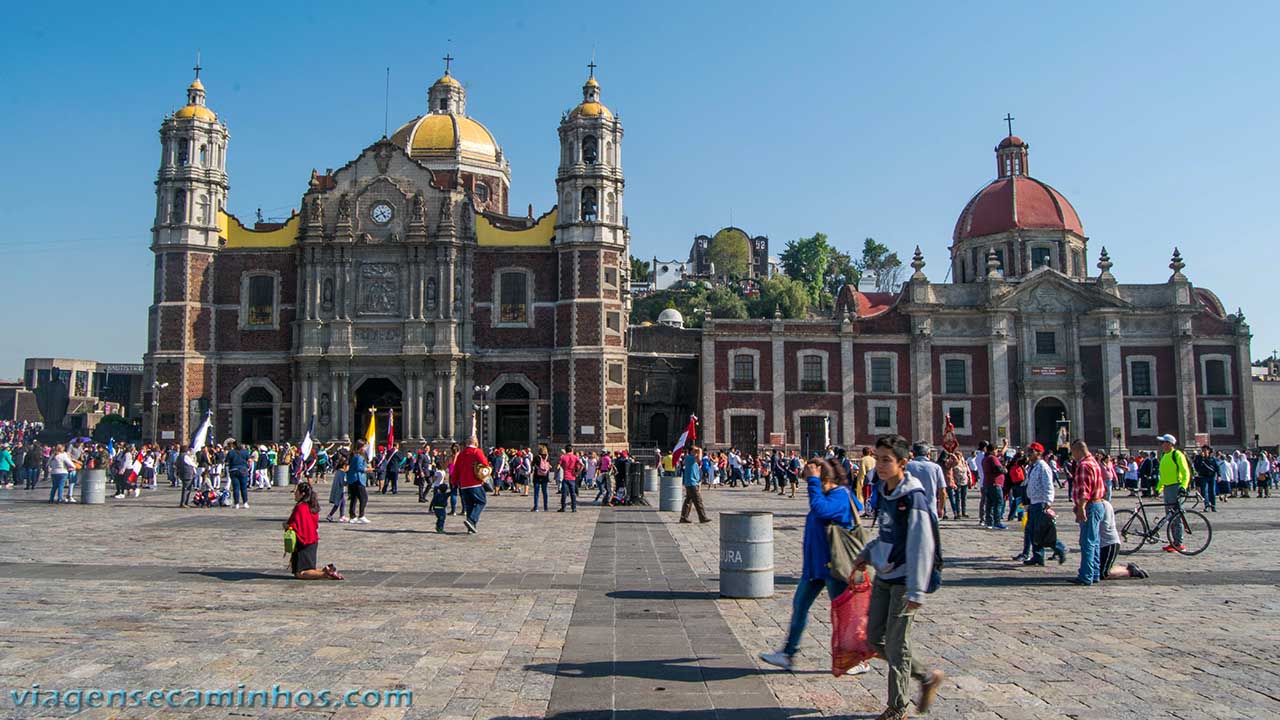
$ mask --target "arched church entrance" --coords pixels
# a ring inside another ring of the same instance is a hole
[[[534,442],[532,435],[532,406],[530,394],[527,388],[516,382],[508,382],[498,388],[494,396],[494,420],[495,434],[493,444],[504,448],[532,446]]]
[[[664,413],[655,413],[650,419],[650,426],[649,439],[659,447],[665,449],[675,440],[669,436],[669,423],[668,416]]]
[[[1036,405],[1034,411],[1034,439],[1045,447],[1050,452],[1054,451],[1058,446],[1059,421],[1067,419],[1066,408],[1062,401],[1053,397],[1047,397],[1040,400]]]
[[[273,424],[274,420],[274,398],[266,388],[259,386],[248,389],[241,397],[240,408],[240,441],[252,445],[274,442]]]
[[[376,439],[378,445],[386,442],[388,429],[389,411],[393,411],[397,419],[397,438],[403,437],[403,398],[401,389],[390,379],[383,377],[373,377],[363,381],[355,391],[355,414],[356,424],[352,430],[353,438],[366,438],[371,414],[375,415]]]

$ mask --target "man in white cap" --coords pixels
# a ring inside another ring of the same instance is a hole
[[[1163,495],[1167,513],[1181,512],[1180,493],[1185,491],[1190,483],[1191,475],[1190,466],[1185,454],[1176,448],[1176,438],[1170,434],[1162,434],[1157,439],[1160,444],[1160,456],[1156,492]],[[1183,550],[1183,528],[1180,519],[1174,518],[1170,524],[1171,544],[1164,547],[1165,551],[1170,553]]]

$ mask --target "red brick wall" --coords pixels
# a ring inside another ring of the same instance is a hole
[[[601,284],[600,279],[600,259],[597,251],[589,250],[579,250],[578,254],[579,270],[579,297],[588,298],[600,297]]]
[[[934,442],[940,442],[944,420],[943,401],[968,401],[970,405],[969,425],[971,434],[957,434],[957,440],[963,448],[975,447],[978,441],[991,438],[994,434],[990,426],[991,417],[989,355],[986,345],[966,346],[933,346],[931,355],[934,429],[930,429]],[[941,361],[941,355],[961,355],[968,358],[970,369],[970,393],[962,395],[943,395],[944,370]]]
[[[576,435],[583,425],[595,426],[597,435],[591,436],[578,436],[578,442],[588,444],[597,444],[603,441],[606,419],[601,413],[600,405],[601,389],[604,381],[602,362],[596,359],[579,358],[574,360],[574,405],[573,430]]]
[[[757,370],[759,381],[758,385],[760,391],[768,391],[772,386],[772,346],[770,341],[748,341],[742,342],[730,340],[717,339],[714,346],[715,388],[729,390],[732,370],[728,352],[739,349],[751,349],[759,351],[759,360]]]
[[[1111,431],[1106,423],[1105,410],[1107,400],[1106,385],[1103,368],[1102,351],[1101,346],[1084,346],[1079,349],[1080,355],[1080,373],[1084,380],[1082,401],[1083,409],[1082,427],[1085,441],[1092,447],[1105,448],[1109,443]]]
[[[839,391],[841,387],[840,373],[841,361],[840,342],[826,343],[807,341],[786,341],[783,345],[785,372],[785,378],[784,387],[789,391],[798,391],[800,387],[799,382],[800,371],[798,353],[804,350],[817,350],[827,352],[826,385],[828,391]]]
[[[495,272],[500,268],[526,268],[530,270],[533,284],[533,296],[535,302],[550,302],[557,300],[557,264],[555,251],[526,248],[519,248],[518,251],[491,249],[486,247],[477,249],[474,255],[473,284],[473,296],[477,302],[491,302],[494,297]]]
[[[491,307],[476,307],[473,312],[475,344],[481,348],[551,348],[555,339],[555,308],[543,306],[533,308],[534,326],[529,328],[499,328],[491,326],[492,312]]]
[[[577,306],[577,325],[576,344],[580,346],[587,345],[600,345],[602,332],[601,306],[599,302],[592,302],[578,301]]]

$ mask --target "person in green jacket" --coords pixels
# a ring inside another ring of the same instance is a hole
[[[1167,513],[1181,513],[1180,494],[1186,490],[1190,482],[1191,476],[1190,466],[1185,453],[1176,448],[1176,438],[1170,434],[1163,434],[1156,439],[1160,442],[1160,454],[1156,492],[1163,495]],[[1185,549],[1183,542],[1183,528],[1180,519],[1176,518],[1170,524],[1171,544],[1164,547],[1165,551],[1170,553]]]
[[[0,445],[0,487],[11,488],[14,484],[12,479],[12,475],[15,465],[11,451],[8,445]]]

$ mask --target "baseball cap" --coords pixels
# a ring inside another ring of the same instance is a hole
[[[1045,452],[1044,451],[1044,446],[1037,442],[1033,442],[1027,446],[1027,449],[1033,451],[1041,453]]]
[[[1176,444],[1177,442],[1176,438],[1170,434],[1164,434],[1157,437],[1157,441],[1162,442],[1167,442],[1171,444]]]

